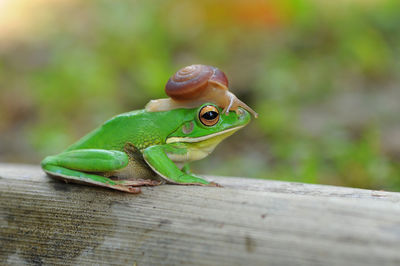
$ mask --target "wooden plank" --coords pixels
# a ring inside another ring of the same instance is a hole
[[[222,188],[167,185],[143,189],[142,194],[134,195],[93,187],[63,183],[45,176],[38,166],[0,164],[0,264],[12,265],[29,264],[95,264],[152,265],[157,264],[172,265],[183,264],[206,265],[400,265],[400,193],[250,179],[219,177],[208,177],[225,186]]]

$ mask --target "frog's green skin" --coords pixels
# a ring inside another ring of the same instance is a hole
[[[134,193],[140,192],[140,185],[156,185],[165,181],[176,184],[210,185],[210,183],[196,176],[189,174],[185,166],[181,171],[179,166],[191,161],[202,159],[212,152],[216,145],[224,139],[246,125],[250,120],[250,114],[241,108],[236,112],[231,111],[228,115],[222,114],[222,109],[217,107],[221,114],[218,122],[213,126],[204,126],[199,119],[199,112],[203,106],[213,104],[204,104],[198,108],[192,109],[177,109],[161,112],[148,112],[144,110],[138,110],[118,115],[109,120],[58,155],[46,157],[41,163],[44,171],[52,176],[67,181],[102,186]]]

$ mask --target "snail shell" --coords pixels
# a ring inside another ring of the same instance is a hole
[[[209,85],[209,83],[215,83],[221,86],[221,89],[227,90],[228,85],[228,81],[226,75],[222,71],[215,67],[204,65],[191,65],[181,69],[172,76],[168,81],[165,88],[166,94],[175,100],[190,100],[197,99],[201,95],[202,95]]]
[[[228,80],[224,72],[213,66],[201,65],[191,65],[181,69],[172,76],[168,81],[165,88],[166,94],[171,98],[154,100],[150,101],[146,106],[146,110],[155,112],[156,111],[164,111],[179,108],[193,108],[207,102],[211,102],[224,109],[224,113],[229,113],[230,110],[238,111],[238,107],[242,107],[257,117],[257,113],[244,103],[238,99],[235,95],[228,90]]]

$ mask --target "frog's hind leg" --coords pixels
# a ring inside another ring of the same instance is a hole
[[[66,182],[94,185],[114,189],[131,193],[140,193],[141,189],[136,185],[124,180],[120,181],[115,181],[109,178],[94,174],[87,173],[74,170],[58,166],[48,165],[42,169],[47,173],[56,179],[60,179]]]
[[[45,172],[54,177],[68,182],[81,183],[105,187],[132,193],[140,193],[139,182],[135,183],[129,180],[113,180],[95,173],[102,173],[112,171],[126,167],[129,161],[128,155],[124,152],[95,149],[84,149],[80,150],[68,151],[58,155],[46,157],[42,162],[42,167]]]

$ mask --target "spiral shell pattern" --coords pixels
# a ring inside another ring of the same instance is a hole
[[[215,82],[220,84],[227,88],[228,86],[228,81],[226,75],[222,71],[215,67],[204,65],[197,64],[184,67],[175,73],[168,81],[165,88],[166,94],[173,99],[178,100],[185,100],[196,99],[207,87],[210,82]]]

